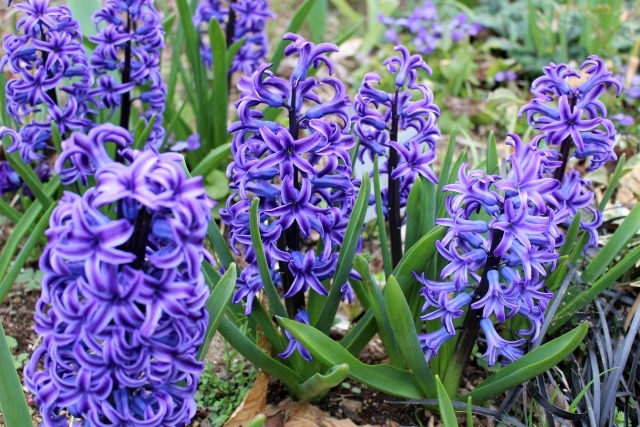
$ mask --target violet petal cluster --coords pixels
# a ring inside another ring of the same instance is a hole
[[[35,327],[42,340],[24,371],[25,383],[35,397],[45,426],[66,426],[71,415],[87,426],[176,426],[188,424],[196,410],[194,395],[203,365],[195,357],[203,340],[209,318],[205,305],[209,292],[200,269],[202,259],[211,259],[203,245],[210,216],[210,204],[200,178],[188,178],[181,165],[182,156],[174,153],[157,154],[151,150],[122,152],[126,163],[104,162],[108,155],[95,149],[96,184],[81,196],[66,192],[52,214],[47,232],[48,243],[40,260],[40,268],[43,272],[42,294],[36,305]],[[74,149],[75,133],[65,149]],[[110,124],[107,129],[94,128],[107,133],[114,130]],[[130,134],[122,128],[121,134],[125,139]]]
[[[6,85],[7,112],[21,127],[12,133],[12,143],[4,148],[9,152],[20,152],[21,159],[26,163],[37,163],[36,167],[42,180],[47,181],[50,175],[48,167],[43,162],[52,146],[51,139],[51,122],[55,122],[61,133],[88,129],[93,124],[86,117],[91,111],[92,100],[90,90],[93,81],[88,66],[78,22],[72,18],[70,10],[67,6],[50,6],[48,0],[27,0],[13,6],[20,11],[21,15],[17,22],[15,34],[9,34],[4,37],[3,44],[5,54],[0,61],[0,70],[5,70],[12,75]],[[0,195],[17,190],[21,183],[12,169],[3,159],[0,163]],[[8,132],[4,127],[2,133]]]
[[[424,71],[430,75],[432,71],[422,59],[420,55],[411,55],[405,46],[398,46],[394,49],[401,55],[389,58],[383,62],[394,81],[393,92],[386,92],[380,88],[382,77],[375,73],[366,73],[354,102],[355,114],[355,132],[360,142],[358,157],[363,163],[365,155],[372,160],[376,155],[380,157],[380,173],[389,173],[389,160],[392,149],[398,153],[400,159],[391,173],[391,179],[400,181],[400,205],[404,206],[412,185],[419,176],[423,177],[436,184],[437,178],[430,166],[436,158],[435,145],[440,132],[437,126],[437,119],[440,114],[439,108],[433,101],[433,92],[425,84],[418,82],[418,71]],[[383,206],[387,208],[388,190],[382,192]]]
[[[544,319],[544,312],[553,294],[545,288],[545,276],[554,269],[558,254],[556,248],[564,242],[564,236],[559,227],[569,214],[553,196],[561,185],[556,179],[545,177],[545,168],[554,166],[557,162],[554,150],[539,149],[535,143],[524,144],[517,135],[510,135],[511,140],[506,143],[516,151],[509,157],[510,169],[506,176],[489,175],[479,170],[468,171],[466,163],[460,168],[458,181],[443,188],[455,194],[446,197],[446,207],[449,217],[437,220],[438,224],[448,228],[445,237],[436,243],[437,251],[449,262],[441,272],[441,281],[431,281],[422,276],[415,276],[424,286],[422,294],[425,299],[423,320],[440,319],[443,328],[419,336],[427,359],[435,355],[442,344],[456,335],[456,320],[462,317],[465,309],[477,310],[486,345],[485,356],[491,366],[497,361],[512,362],[522,355],[525,342],[536,338]],[[528,327],[507,338],[503,338],[510,332],[503,326],[507,320],[517,316],[527,319]]]
[[[617,158],[614,149],[616,131],[614,125],[607,117],[607,109],[599,98],[609,86],[616,87],[618,97],[622,89],[621,84],[606,67],[603,61],[596,56],[590,56],[577,71],[565,64],[551,64],[543,69],[544,75],[536,79],[532,85],[533,99],[521,109],[520,114],[526,113],[529,126],[541,132],[533,139],[536,144],[544,143],[550,146],[558,146],[564,157],[558,166],[546,168],[547,175],[556,175],[559,167],[562,175],[555,178],[562,180],[562,187],[554,194],[559,203],[565,203],[571,214],[567,219],[569,223],[580,209],[583,213],[582,229],[588,232],[590,237],[588,246],[597,246],[597,229],[602,222],[601,213],[592,206],[593,192],[588,189],[590,183],[582,178],[577,172],[563,173],[570,158],[590,159],[588,170],[592,171]]]
[[[230,44],[246,38],[245,42],[233,59],[228,73],[240,72],[244,75],[251,75],[262,63],[266,57],[268,49],[268,40],[265,30],[267,20],[275,18],[275,14],[269,10],[269,0],[235,0],[224,2],[217,0],[200,0],[192,20],[201,35],[200,48],[201,56],[206,66],[211,69],[213,62],[213,58],[210,45],[206,40],[208,36],[208,27],[211,20],[216,19],[226,30],[227,36],[231,36]]]
[[[110,110],[112,115],[118,107],[125,119],[120,118],[122,127],[129,127],[128,115],[131,111],[131,103],[137,101],[142,104],[143,111],[139,116],[147,122],[155,115],[155,120],[146,146],[157,151],[163,142],[165,133],[162,123],[162,119],[166,104],[166,86],[163,81],[160,69],[161,51],[164,46],[164,31],[161,18],[152,0],[105,0],[102,8],[93,15],[92,19],[99,33],[89,39],[97,45],[91,57],[91,68],[97,79],[96,86],[92,91],[101,108]],[[134,88],[140,90],[134,98]]]
[[[432,0],[425,0],[422,5],[416,6],[410,15],[397,18],[380,15],[379,20],[388,27],[385,33],[387,40],[395,45],[402,45],[404,40],[403,35],[407,34],[418,52],[428,55],[435,51],[445,35],[449,35],[454,43],[458,43],[468,36],[476,36],[483,28],[479,23],[471,22],[465,13],[459,13],[450,21],[446,23],[439,17],[436,5]]]
[[[270,64],[263,64],[249,77],[243,76],[238,85],[242,95],[236,104],[239,120],[230,126],[229,131],[233,133],[232,152],[234,159],[226,171],[232,182],[232,193],[219,215],[230,228],[229,236],[233,250],[243,255],[248,265],[240,274],[233,302],[245,301],[247,314],[251,314],[254,298],[263,289],[251,240],[249,213],[251,201],[254,197],[260,198],[259,209],[260,234],[268,263],[274,273],[274,282],[283,288],[285,298],[302,295],[309,289],[326,296],[328,290],[323,282],[333,276],[349,216],[356,199],[348,150],[354,146],[354,139],[349,134],[350,127],[349,100],[342,82],[334,77],[317,78],[308,75],[311,68],[326,64],[330,75],[334,69],[326,54],[338,50],[336,45],[325,43],[316,45],[291,32],[283,37],[292,43],[285,50],[286,56],[297,57],[297,62],[288,81],[269,72]],[[288,125],[265,119],[260,108],[266,106],[287,110]],[[303,249],[301,242],[319,236],[323,250]]]

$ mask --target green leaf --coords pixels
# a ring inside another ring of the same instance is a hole
[[[347,0],[331,0],[335,7],[337,9],[348,19],[349,19],[354,26],[356,25],[360,26],[364,18],[361,14],[352,8]]]
[[[371,307],[378,327],[378,332],[392,365],[397,366],[401,366],[404,362],[404,358],[390,324],[388,312],[385,310],[384,297],[371,273],[368,262],[361,255],[357,255],[355,261],[355,269],[360,274],[363,279],[363,283],[369,292],[370,296]]]
[[[291,391],[297,391],[299,386],[303,381],[299,374],[278,360],[265,353],[253,342],[230,320],[225,316],[221,321],[218,330],[227,342],[240,354],[260,369],[277,378],[287,386]],[[299,322],[292,321],[294,324]]]
[[[207,234],[210,241],[214,249],[214,251],[220,263],[224,268],[228,268],[233,262],[233,257],[230,251],[226,241],[222,235],[218,226],[214,220],[209,223]]]
[[[4,278],[0,283],[0,302],[4,301],[12,286],[15,282],[21,271],[31,255],[34,248],[39,241],[48,225],[49,218],[54,208],[53,204],[40,219],[28,238],[20,252],[4,277],[4,270],[0,276]],[[22,239],[12,240],[13,233],[5,245],[10,249]],[[3,250],[2,257],[8,256]]]
[[[0,198],[0,214],[8,219],[15,224],[19,222],[22,217],[22,214],[8,204],[5,200]]]
[[[209,175],[213,170],[229,157],[231,147],[231,143],[226,143],[219,146],[214,149],[203,159],[198,164],[191,172],[192,176],[200,175],[205,176]]]
[[[264,427],[266,423],[267,419],[265,415],[263,414],[259,414],[252,420],[247,424],[247,427]]]
[[[336,271],[328,297],[318,319],[314,324],[318,329],[325,333],[329,332],[332,326],[341,298],[341,293],[340,289],[343,284],[347,282],[349,273],[352,268],[364,221],[368,207],[368,201],[370,193],[370,181],[368,173],[364,172],[362,178],[360,189],[346,229],[342,245],[340,249]]]
[[[545,372],[560,362],[579,346],[588,332],[589,324],[584,322],[571,331],[533,350],[514,362],[504,367],[498,372],[489,377],[469,393],[460,397],[460,399],[470,396],[476,404],[481,404],[487,400],[527,381]]]
[[[239,50],[243,47],[247,40],[247,37],[245,37],[241,39],[236,41],[229,46],[227,52],[226,57],[227,65],[227,69],[230,69],[233,61]]]
[[[68,0],[68,5],[71,10],[72,15],[75,20],[77,20],[80,25],[81,32],[85,38],[95,35],[97,32],[92,19],[93,14],[101,9],[101,2],[98,0]]]
[[[487,167],[486,172],[490,175],[498,173],[499,169],[498,158],[497,145],[495,135],[492,131],[489,136],[489,139],[487,147]]]
[[[562,304],[549,328],[549,333],[553,333],[567,322],[573,318],[575,314],[583,310],[597,297],[603,292],[613,285],[615,281],[632,268],[640,259],[640,247],[636,247],[628,253],[605,274],[584,291],[577,295],[570,298],[568,302]]]
[[[422,201],[421,197],[423,190],[422,185],[422,181],[418,179],[414,183],[411,188],[406,203],[406,221],[405,252],[409,250],[417,241],[420,237],[421,218],[421,214],[423,211]]]
[[[373,172],[373,180],[375,200],[377,224],[379,233],[380,245],[382,254],[384,271],[387,278],[391,275],[393,269],[388,242],[387,235],[386,224],[383,211],[379,169],[379,159],[377,154],[374,159]]]
[[[394,276],[390,276],[385,287],[384,304],[387,313],[393,314],[389,318],[390,325],[394,333],[399,346],[402,350],[405,357],[406,365],[415,375],[418,383],[426,396],[432,396],[436,395],[434,377],[428,366],[418,339],[418,335],[410,308],[398,283]]]
[[[140,120],[134,132],[134,149],[139,150],[143,150],[146,144],[153,129],[153,126],[157,118],[157,117],[154,113],[150,118],[146,124],[144,120]]]
[[[315,0],[310,12],[313,19],[309,20],[309,28],[314,42],[317,43],[325,42],[325,40],[327,29],[328,0]]]
[[[286,32],[297,33],[312,8],[314,4],[315,0],[306,0],[298,9],[293,16],[287,28]],[[287,40],[281,40],[275,50],[270,62],[273,64],[271,68],[273,72],[277,72],[280,63],[284,57],[284,49],[290,42]]]
[[[1,322],[0,323],[0,408],[3,415],[6,427],[22,427],[34,425],[33,424],[20,380],[14,367],[13,359],[11,354]]]
[[[341,364],[332,367],[327,374],[316,373],[302,384],[300,386],[301,393],[298,397],[302,400],[309,401],[315,401],[319,396],[323,397],[326,392],[332,388],[342,383],[347,377],[349,373],[349,364]]]
[[[589,262],[581,276],[582,280],[587,283],[592,283],[595,278],[600,276],[604,272],[607,267],[626,245],[628,242],[640,228],[640,204],[635,207],[623,221],[611,237],[607,243],[591,262]]]
[[[213,114],[210,120],[214,121],[214,148],[226,142],[227,135],[228,95],[228,78],[227,45],[225,39],[225,34],[218,20],[214,16],[209,23],[209,38],[213,59],[214,81],[214,90],[211,96],[211,103]]]
[[[406,296],[410,290],[417,291],[415,278],[413,276],[414,271],[418,274],[425,272],[429,269],[435,253],[436,252],[435,241],[443,238],[446,231],[445,227],[437,226],[429,233],[420,239],[410,250],[406,252],[393,273]],[[361,345],[365,344],[371,340],[376,332],[376,325],[373,313],[370,309],[358,323],[357,327],[348,332],[341,342],[343,346],[351,352],[356,354],[361,351]],[[412,310],[420,307],[420,301],[416,296]]]
[[[437,207],[437,211],[439,214],[444,206],[444,200],[445,200],[443,188],[445,185],[449,184],[449,177],[453,175],[454,176],[456,171],[452,171],[453,156],[456,144],[456,132],[455,129],[451,131],[445,155],[442,161],[442,166],[439,172],[439,178],[436,193]]]
[[[259,227],[259,198],[254,198],[251,204],[250,213],[250,229],[251,239],[264,289],[266,294],[270,309],[273,314],[286,317],[286,311],[278,292],[273,282],[271,274],[271,269],[267,261]]]
[[[225,307],[230,300],[235,288],[236,280],[236,265],[232,263],[220,280],[215,286],[208,299],[206,305],[209,316],[209,323],[206,330],[205,339],[198,352],[198,360],[202,361],[206,355],[212,340],[224,315]]]
[[[581,221],[582,217],[582,211],[578,210],[570,225],[570,226],[565,234],[565,241],[559,251],[559,255],[562,256],[568,255],[574,247],[576,245],[578,233],[580,230]]]
[[[435,378],[437,395],[438,404],[440,413],[440,417],[444,426],[445,427],[457,427],[458,425],[457,420],[453,406],[449,396],[446,391],[439,377],[436,374]]]
[[[56,147],[56,151],[59,155],[62,151],[62,149],[61,145],[62,141],[62,137],[59,131],[59,129],[55,121],[51,120],[51,137],[55,147]]]
[[[613,173],[610,178],[598,207],[599,211],[603,211],[611,197],[613,193],[616,189],[619,181],[623,174],[626,157],[626,154],[622,154],[619,160]]]
[[[25,164],[20,157],[20,153],[14,152],[6,156],[11,167],[17,172],[20,177],[32,192],[37,200],[47,209],[53,202],[52,198],[44,192],[43,185],[31,167]]]
[[[417,382],[413,373],[388,365],[367,365],[360,361],[348,351],[338,343],[312,326],[281,317],[277,319],[281,326],[288,330],[312,353],[315,358],[328,365],[333,366],[345,363],[349,365],[349,377],[377,390],[393,395],[413,399],[425,398],[425,396]]]

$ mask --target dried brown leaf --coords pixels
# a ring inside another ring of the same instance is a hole
[[[245,397],[241,404],[234,412],[224,426],[225,427],[244,427],[258,415],[265,412],[266,406],[267,389],[269,381],[269,377],[265,372],[260,372],[254,384]]]
[[[299,402],[288,399],[275,406],[270,404],[267,408],[267,427],[357,427],[355,423],[347,419],[337,419],[333,417],[307,402]],[[373,427],[368,424],[366,427]]]

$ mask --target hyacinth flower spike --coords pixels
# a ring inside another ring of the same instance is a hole
[[[13,130],[1,127],[0,134],[11,133],[11,143],[1,149],[10,153],[19,152],[22,161],[33,165],[36,173],[43,183],[50,179],[50,168],[45,159],[55,150],[51,138],[51,122],[55,123],[60,133],[67,134],[72,131],[89,129],[93,123],[85,117],[91,112],[94,103],[89,93],[93,82],[78,23],[71,15],[70,9],[65,6],[51,6],[47,0],[27,0],[14,6],[22,15],[16,25],[17,33],[5,35],[3,42],[5,54],[0,60],[0,70],[5,70],[13,76],[6,83],[7,113],[20,128]],[[18,190],[22,182],[4,158],[0,162],[0,195]]]
[[[203,246],[212,206],[199,177],[189,178],[182,167],[182,156],[174,153],[157,154],[151,150],[135,151],[129,149],[131,135],[127,130],[109,124],[96,127],[87,135],[75,134],[63,143],[63,159],[57,162],[56,169],[70,183],[94,174],[96,184],[81,196],[66,192],[52,213],[47,233],[48,241],[39,265],[44,274],[42,294],[36,306],[36,330],[43,340],[24,369],[24,382],[34,395],[45,426],[67,426],[69,415],[85,426],[176,426],[188,424],[196,411],[194,396],[203,365],[196,357],[206,331],[208,313],[205,304],[210,293],[199,267],[204,259],[213,261]],[[104,142],[117,142],[120,138],[122,163],[111,161],[106,152]],[[83,165],[64,170],[65,160]]]
[[[567,172],[569,161],[572,157],[590,160],[588,170],[593,171],[612,161],[617,159],[614,149],[616,133],[614,125],[607,117],[607,109],[599,98],[608,87],[616,87],[618,97],[623,89],[620,83],[606,67],[603,61],[596,56],[591,56],[576,70],[565,64],[551,64],[543,69],[544,75],[536,79],[532,85],[533,99],[520,110],[520,114],[526,113],[528,123],[532,128],[541,132],[534,140],[538,143],[545,143],[550,146],[560,146],[557,161],[546,169],[546,175],[552,176],[563,184],[554,194],[555,200],[566,205],[570,213],[567,219],[567,226],[578,211],[582,211],[581,229],[586,230],[590,237],[585,249],[597,245],[597,230],[602,221],[601,213],[591,206],[593,192],[589,190],[590,182],[582,178],[574,171]]]
[[[354,103],[356,127],[355,132],[360,140],[360,149],[358,156],[362,162],[365,155],[372,159],[377,155],[383,157],[381,171],[389,174],[389,187],[382,195],[390,227],[391,254],[393,266],[397,265],[402,255],[402,246],[400,229],[402,224],[401,209],[405,204],[410,188],[418,177],[423,177],[433,183],[437,183],[437,179],[430,166],[436,158],[434,149],[436,140],[440,133],[436,125],[436,120],[440,113],[439,108],[433,102],[433,94],[427,86],[418,82],[419,71],[431,75],[431,70],[422,59],[420,55],[411,55],[405,46],[398,46],[394,49],[401,55],[389,58],[382,63],[393,78],[394,92],[388,93],[378,88],[382,78],[374,73],[368,73],[364,78]],[[401,141],[402,135],[410,135]]]
[[[269,70],[271,64],[261,64],[251,76],[243,76],[238,83],[241,95],[237,103],[238,121],[228,127],[233,136],[231,149],[234,159],[226,171],[231,181],[232,192],[224,208],[220,210],[221,219],[229,226],[232,249],[243,256],[248,265],[240,274],[233,302],[245,304],[245,314],[251,315],[256,299],[263,289],[265,278],[261,278],[250,229],[250,208],[253,200],[259,197],[258,212],[260,237],[271,273],[271,281],[282,290],[285,311],[289,318],[308,324],[305,295],[310,292],[324,297],[330,292],[329,285],[340,288],[343,299],[351,300],[353,295],[348,283],[331,283],[328,279],[334,277],[340,249],[355,200],[355,190],[348,150],[356,144],[349,134],[351,125],[350,102],[342,82],[333,76],[333,64],[327,55],[338,50],[337,46],[327,43],[315,44],[296,34],[288,33],[283,38],[291,43],[285,48],[285,55],[297,59],[289,79],[280,78]],[[278,356],[286,359],[298,351],[305,360],[310,360],[310,353],[287,331],[288,348]],[[261,109],[266,106],[283,110],[288,119],[283,122],[265,120]],[[316,250],[302,243],[312,238],[318,235],[323,249]],[[315,68],[328,72],[330,76],[319,78],[309,73]]]
[[[553,294],[544,288],[545,275],[554,270],[558,255],[557,248],[564,242],[560,226],[570,213],[553,196],[560,186],[558,181],[545,175],[546,168],[555,166],[557,162],[549,152],[538,148],[533,142],[526,144],[515,134],[507,142],[514,150],[508,161],[510,166],[505,176],[488,175],[478,170],[469,170],[465,164],[460,168],[458,181],[443,188],[454,193],[448,196],[445,204],[449,218],[437,219],[437,223],[447,228],[445,237],[436,243],[437,250],[449,263],[441,272],[441,281],[427,280],[424,276],[414,275],[423,286],[422,294],[425,299],[422,320],[440,320],[443,328],[419,336],[427,359],[434,357],[443,343],[457,336],[453,359],[448,366],[451,383],[457,384],[465,368],[474,345],[480,335],[486,347],[485,356],[490,364],[512,362],[524,354],[524,345],[535,338],[544,320],[544,312]],[[525,319],[530,328],[509,336],[508,320],[517,317]]]
[[[132,102],[137,101],[143,104],[144,108],[139,117],[148,123],[155,115],[151,133],[146,143],[148,148],[158,151],[165,137],[162,119],[165,108],[166,88],[160,70],[160,53],[164,45],[164,31],[161,18],[152,0],[138,0],[126,2],[115,0],[106,0],[101,8],[92,17],[98,33],[89,39],[97,45],[91,57],[91,67],[97,78],[97,87],[90,91],[100,107],[110,110],[112,116],[118,107],[120,111],[119,125],[125,129],[129,129],[132,111],[136,111]],[[134,88],[142,89],[141,94],[135,98],[133,92]],[[120,74],[118,79],[114,72]]]

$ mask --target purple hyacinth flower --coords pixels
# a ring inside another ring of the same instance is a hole
[[[180,155],[122,150],[123,164],[101,158],[104,145],[90,143],[105,139],[130,138],[129,132],[109,124],[93,128],[89,137],[71,136],[70,141],[85,141],[82,155],[87,164],[95,168],[96,184],[81,196],[66,192],[52,213],[40,267],[44,273],[42,294],[36,306],[36,330],[42,339],[24,373],[25,384],[34,395],[45,425],[66,425],[68,415],[90,425],[186,425],[197,410],[194,398],[203,365],[196,357],[205,335],[208,318],[206,307],[209,291],[199,267],[203,260],[213,260],[203,247],[211,206],[200,178],[187,178]],[[63,149],[78,150],[78,145],[70,143]]]
[[[239,119],[228,128],[234,134],[231,148],[234,160],[227,169],[232,191],[225,207],[220,210],[221,219],[230,226],[230,240],[234,250],[250,264],[242,274],[234,298],[234,303],[245,302],[245,313],[250,314],[257,294],[263,289],[257,276],[257,261],[249,226],[251,199],[259,197],[259,229],[267,261],[273,271],[279,270],[274,282],[283,288],[284,297],[298,305],[294,311],[289,302],[288,313],[293,318],[304,306],[303,294],[311,290],[325,296],[329,290],[321,282],[334,276],[337,260],[337,251],[342,243],[349,215],[356,200],[349,151],[356,143],[349,134],[351,126],[350,104],[342,82],[334,77],[317,78],[309,75],[311,69],[326,65],[331,74],[334,68],[326,54],[338,50],[332,43],[316,45],[295,34],[286,34],[285,39],[293,42],[284,50],[286,55],[298,58],[288,81],[269,72],[269,64],[260,65],[251,76],[243,76],[238,83],[241,95],[236,105]],[[266,106],[285,110],[288,122],[267,121],[261,109]],[[316,254],[313,249],[303,250],[301,239],[309,239],[315,232],[322,239],[323,250]],[[331,285],[341,287],[346,296],[350,290],[341,283]]]
[[[312,357],[310,353],[289,331],[285,330],[285,334],[289,341],[288,345],[284,352],[278,354],[278,358],[284,359],[292,356],[295,351],[298,351],[304,360],[308,361],[308,362],[312,360]],[[306,311],[302,310],[295,317],[295,321],[309,325],[309,320],[308,315]]]

